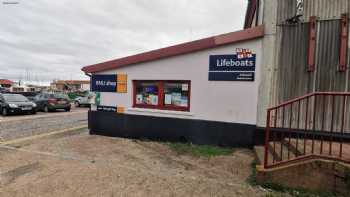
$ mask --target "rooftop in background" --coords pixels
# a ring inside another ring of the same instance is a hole
[[[14,84],[14,82],[10,80],[6,79],[0,79],[0,84],[5,85],[10,85]]]
[[[58,81],[53,81],[52,84],[90,84],[90,81],[88,80],[56,80]]]
[[[206,38],[190,42],[188,42],[172,46],[151,51],[130,56],[109,61],[101,63],[83,67],[82,70],[86,73],[91,73],[103,71],[113,69],[120,67],[134,64],[138,63],[151,61],[155,60],[174,56],[198,51],[217,47],[238,42],[259,38],[264,36],[264,26],[258,26],[256,27],[220,35]]]

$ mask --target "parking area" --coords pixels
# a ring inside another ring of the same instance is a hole
[[[25,137],[55,131],[85,125],[87,125],[87,114],[88,108],[76,108],[74,106],[70,112],[60,111],[46,113],[40,112],[34,115],[18,115],[4,116],[0,116],[0,141],[5,141],[23,137]]]
[[[87,129],[82,129],[6,145],[0,145],[0,196],[85,196],[211,196],[262,196],[267,193],[257,187],[252,186],[246,181],[251,172],[251,163],[254,157],[251,150],[243,149],[234,149],[231,155],[211,157],[196,157],[189,155],[180,155],[172,150],[164,143],[153,142],[89,135]]]

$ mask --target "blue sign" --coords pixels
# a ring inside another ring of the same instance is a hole
[[[91,80],[91,91],[96,92],[116,92],[116,84],[117,76],[115,75],[92,75]]]
[[[145,92],[150,93],[156,93],[158,88],[156,87],[158,86],[147,86],[149,87],[145,87],[144,91],[145,89]]]
[[[251,53],[247,55],[248,54],[218,55],[211,55],[209,58],[209,80],[212,81],[254,81],[255,77],[256,55]]]

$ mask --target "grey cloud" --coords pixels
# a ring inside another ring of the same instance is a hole
[[[127,0],[77,0],[73,1],[63,0],[56,1],[48,0],[19,0],[19,4],[11,5],[0,4],[0,78],[8,78],[17,80],[30,73],[32,79],[40,81],[48,81],[59,78],[64,79],[83,79],[87,77],[80,71],[82,66],[172,45],[223,33],[234,31],[242,28],[246,6],[246,0],[166,0]]]

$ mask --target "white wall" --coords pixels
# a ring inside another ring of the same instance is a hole
[[[101,93],[101,105],[114,106],[122,106],[126,109],[125,113],[132,114],[138,114],[156,116],[161,116],[196,119],[252,124],[256,124],[258,89],[260,79],[261,45],[261,38],[255,40],[247,41],[188,54],[163,59],[120,68],[95,74],[105,74],[126,73],[128,76],[128,93]],[[179,112],[145,109],[136,109],[132,108],[132,80],[191,80],[191,85],[190,112]],[[255,80],[254,82],[218,81],[208,81],[209,59],[209,55],[235,54],[236,48],[246,48],[251,49],[253,53],[257,54]]]

